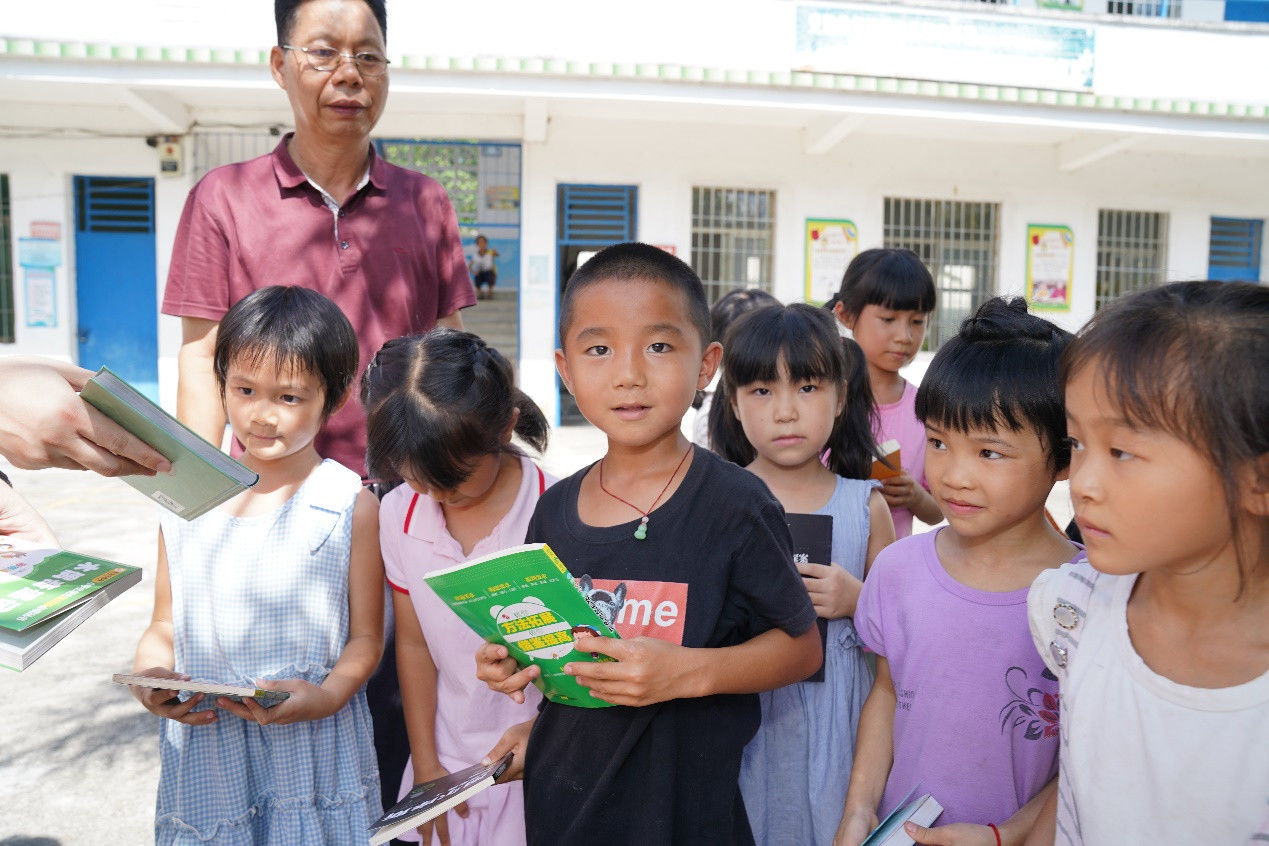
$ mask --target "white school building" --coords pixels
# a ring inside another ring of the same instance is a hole
[[[784,301],[824,299],[855,251],[882,245],[915,248],[935,273],[941,303],[928,345],[932,351],[981,300],[997,293],[1029,296],[1037,311],[1074,330],[1102,303],[1136,287],[1191,278],[1269,279],[1263,236],[1269,208],[1269,0],[1016,0],[1009,2],[814,0],[649,0],[637,5],[577,0],[442,4],[389,1],[390,96],[375,136],[381,155],[434,176],[450,189],[467,244],[483,233],[499,251],[497,296],[464,312],[464,321],[518,361],[521,384],[556,422],[574,419],[554,375],[555,319],[560,289],[577,262],[606,244],[635,238],[672,250],[699,271],[713,298],[735,287],[764,287]],[[174,408],[179,320],[157,314],[175,230],[187,191],[210,167],[268,152],[290,125],[289,104],[268,73],[267,55],[274,38],[271,4],[245,0],[8,4],[0,25],[0,354],[42,354],[96,366],[127,362],[133,378]]]

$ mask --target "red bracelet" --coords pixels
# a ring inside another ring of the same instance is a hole
[[[1002,846],[1002,841],[1000,833],[996,825],[988,822],[988,826],[992,831],[995,836],[996,846]]]

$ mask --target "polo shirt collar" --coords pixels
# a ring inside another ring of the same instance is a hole
[[[388,165],[378,154],[375,145],[371,142],[370,149],[370,161],[368,169],[368,182],[380,191],[385,191],[389,184]]]
[[[286,145],[295,133],[291,132],[284,135],[272,154],[274,172],[280,186],[285,189],[294,189],[306,184],[309,180],[290,155]],[[367,172],[368,182],[381,191],[386,189],[388,183],[387,164],[378,155],[373,143],[370,143],[370,162]]]
[[[294,189],[306,184],[307,178],[289,154],[287,145],[294,133],[286,133],[272,153],[273,166],[275,174],[280,186],[287,189]]]
[[[411,502],[407,508],[407,514],[404,527],[405,534],[415,539],[435,544],[441,540],[443,533],[441,528],[445,525],[443,513],[440,504],[431,497],[417,492],[411,492]]]

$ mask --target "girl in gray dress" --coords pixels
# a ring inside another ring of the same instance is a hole
[[[853,757],[857,720],[871,685],[871,675],[851,619],[867,568],[879,550],[894,540],[893,523],[877,482],[867,480],[876,451],[870,420],[873,404],[862,355],[850,340],[844,345],[827,313],[803,304],[766,307],[742,317],[724,338],[723,382],[714,403],[723,403],[722,414],[715,414],[710,439],[716,451],[761,477],[789,513],[812,513],[832,516],[832,561],[797,563],[819,617],[827,619],[823,680],[807,680],[761,694],[762,723],[743,756],[740,786],[757,844],[831,844],[844,804]]]

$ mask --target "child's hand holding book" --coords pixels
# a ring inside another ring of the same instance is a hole
[[[579,635],[573,643],[578,652],[607,655],[615,662],[595,662],[575,661],[565,665],[564,672],[572,676],[597,699],[616,705],[642,706],[678,698],[687,698],[705,695],[696,681],[701,678],[701,652],[648,637],[624,639]],[[523,702],[523,691],[541,672],[535,664],[520,669],[503,645],[485,644],[476,652],[477,676],[493,690],[507,694],[518,703]],[[490,758],[495,760],[499,756],[491,752]]]
[[[834,846],[859,846],[879,824],[879,819],[875,811],[864,807],[858,807],[852,810],[848,808],[842,819],[834,840]]]
[[[217,715],[214,710],[208,709],[197,711],[192,710],[206,697],[203,693],[196,693],[183,702],[179,700],[179,684],[170,689],[163,689],[131,685],[130,690],[146,709],[160,717],[191,725],[206,725],[216,721]],[[177,681],[188,681],[190,677],[167,668],[158,666],[138,671],[136,674]]]
[[[435,830],[435,839],[443,846],[449,846],[450,842],[448,827],[448,815],[451,811],[461,818],[468,818],[470,811],[467,802],[463,801],[446,811],[420,824],[416,829],[421,839],[421,844],[432,844],[433,834]],[[416,761],[412,761],[415,786],[438,780],[450,774],[448,770],[440,763],[439,759],[433,758],[431,762],[421,765]]]
[[[264,725],[284,725],[297,722],[318,720],[333,715],[347,702],[325,688],[300,679],[286,679],[275,681],[260,681],[255,684],[262,690],[283,692],[289,694],[285,701],[267,708],[249,697],[239,701],[223,697],[217,699],[216,705],[241,718]]]
[[[826,619],[835,619],[853,616],[862,590],[863,582],[839,565],[797,562],[795,565],[803,579],[817,616]]]
[[[518,704],[522,704],[525,700],[523,691],[541,674],[540,668],[534,664],[521,668],[509,654],[507,647],[501,644],[485,643],[475,653],[477,679],[485,682],[491,690],[505,694]]]
[[[993,846],[1000,841],[989,826],[966,823],[956,823],[934,827],[925,827],[910,821],[903,825],[903,831],[917,844],[932,844],[936,846]]]
[[[513,753],[513,757],[508,767],[498,779],[497,783],[503,783],[523,778],[525,757],[529,735],[537,717],[510,727],[480,763],[486,767],[509,752]]]
[[[573,662],[565,666],[564,671],[573,676],[598,699],[615,705],[644,706],[675,699],[698,697],[709,692],[700,688],[699,680],[703,677],[702,652],[649,637],[619,639],[584,635],[576,638],[574,647],[581,652],[599,653],[613,658],[616,662]]]

